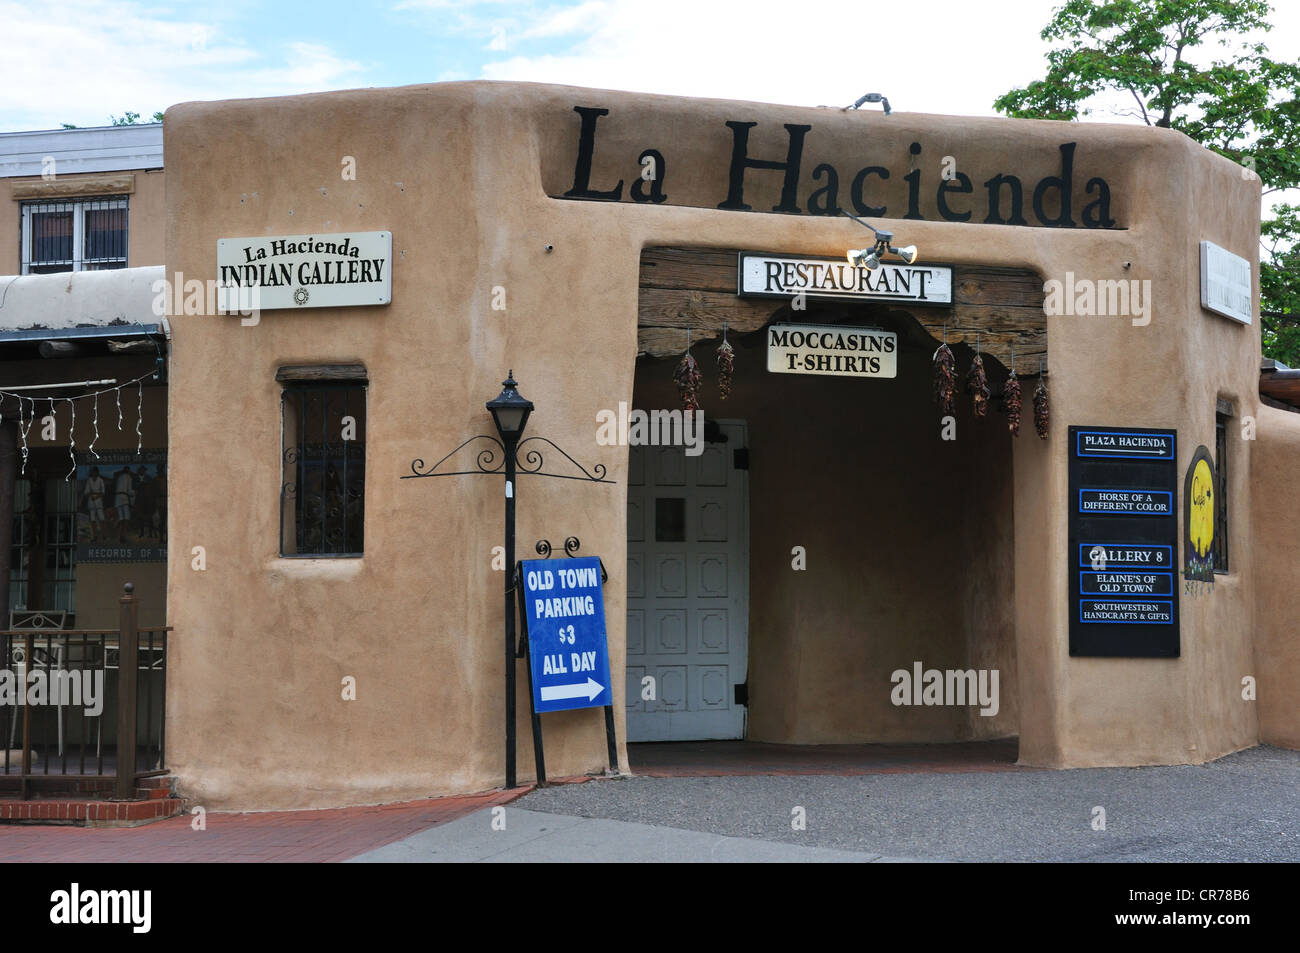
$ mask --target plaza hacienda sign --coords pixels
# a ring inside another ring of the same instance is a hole
[[[244,311],[258,309],[339,307],[387,304],[391,301],[392,233],[386,231],[337,234],[224,238],[218,241],[218,274],[219,308],[223,311]]]
[[[717,209],[747,211],[754,208],[745,202],[746,173],[781,175],[780,201],[770,210],[777,213],[838,216],[846,209],[862,216],[922,220],[921,197],[932,192],[939,219],[946,221],[1050,227],[1116,228],[1118,223],[1111,216],[1111,190],[1108,182],[1098,175],[1077,183],[1074,171],[1076,141],[1059,144],[1059,174],[1045,176],[1033,184],[1012,173],[999,171],[982,180],[984,195],[980,196],[971,177],[954,167],[924,182],[922,144],[913,140],[909,147],[909,171],[899,176],[906,184],[907,210],[873,204],[872,197],[894,174],[888,166],[872,164],[845,171],[824,160],[811,169],[813,185],[801,204],[806,145],[813,127],[809,124],[784,123],[787,145],[784,156],[750,154],[749,137],[757,122],[725,121],[732,143],[724,195],[718,195]],[[611,110],[589,106],[573,106],[580,119],[572,185],[560,198],[617,202],[624,198],[624,179],[593,183],[593,165],[597,153],[598,121]],[[628,194],[634,203],[669,203],[669,174],[677,174],[660,149],[649,146],[634,158],[643,174],[632,181]],[[1076,193],[1086,200],[1076,221],[1073,208]]]

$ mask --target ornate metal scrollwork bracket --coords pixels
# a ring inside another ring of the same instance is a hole
[[[575,558],[581,545],[580,540],[575,536],[568,536],[564,542],[564,550],[567,557]],[[543,558],[550,558],[552,551],[552,545],[548,539],[539,539],[535,546],[535,551]],[[598,557],[601,566],[602,582],[608,582],[608,574],[602,558]]]
[[[411,473],[402,475],[401,479],[421,478],[439,476],[491,474],[501,474],[505,472],[507,450],[499,440],[489,435],[477,435],[467,440],[431,466],[427,466],[421,457],[411,461]],[[523,474],[609,484],[616,482],[605,478],[608,469],[601,463],[588,470],[565,451],[547,438],[534,436],[523,440],[516,446],[514,453],[518,476]],[[474,458],[476,469],[456,470],[437,472],[438,468],[475,441],[487,441],[490,446],[485,446],[476,453]],[[525,446],[536,441],[545,443],[576,468],[579,473],[560,473],[543,470],[546,461],[540,449],[532,448],[525,450]]]

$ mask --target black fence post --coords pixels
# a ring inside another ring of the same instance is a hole
[[[136,763],[138,640],[138,607],[133,584],[127,582],[120,600],[118,713],[118,727],[115,800],[134,800],[136,787]]]

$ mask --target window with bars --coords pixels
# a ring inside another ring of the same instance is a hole
[[[363,552],[364,505],[364,473],[367,385],[365,380],[285,380],[282,372],[282,429],[281,556],[360,556]]]
[[[1216,572],[1229,573],[1228,522],[1228,471],[1229,467],[1228,450],[1228,432],[1231,421],[1231,415],[1220,412],[1216,414],[1215,478],[1216,482],[1215,490],[1216,496],[1214,538],[1214,568]]]
[[[21,274],[43,274],[73,271],[119,269],[127,266],[128,202],[126,195],[87,199],[23,202],[22,207]]]

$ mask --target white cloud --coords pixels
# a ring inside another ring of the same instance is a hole
[[[1042,73],[1044,47],[1037,35],[1049,16],[1055,0],[1004,0],[996,6],[978,6],[962,0],[865,4],[858,0],[793,3],[788,0],[752,0],[741,5],[684,0],[605,0],[540,14],[523,35],[579,35],[567,51],[534,56],[519,55],[484,65],[485,78],[538,81],[638,91],[812,105],[848,105],[866,91],[882,91],[899,110],[991,115],[995,96]]]
[[[5,51],[0,60],[0,121],[5,129],[51,128],[64,121],[82,125],[106,124],[109,116],[129,109],[147,113],[186,100],[279,95],[354,85],[364,66],[318,45],[290,42],[280,47],[278,62],[225,35],[220,23],[201,19],[169,19],[127,0],[68,0],[38,7],[10,0],[0,0],[0,23],[4,23]]]

